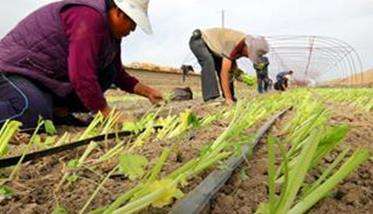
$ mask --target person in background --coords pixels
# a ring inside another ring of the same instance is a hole
[[[181,69],[182,73],[182,81],[185,82],[190,72],[194,72],[194,70],[193,66],[189,65],[187,65],[183,64],[180,69]]]
[[[266,84],[265,82],[267,90],[268,91],[269,91],[273,89],[273,81],[269,76],[266,80]]]
[[[262,56],[258,58],[257,62],[254,63],[253,66],[256,72],[257,80],[257,89],[259,93],[264,93],[268,91],[269,83],[268,71],[269,61],[267,57],[263,56]]]
[[[290,71],[281,72],[276,75],[276,80],[277,82],[275,84],[275,89],[281,91],[285,91],[288,87],[288,83],[291,78],[292,74],[293,76],[293,72],[292,70],[288,70]]]
[[[9,119],[13,119],[22,122],[24,128],[36,127],[39,116],[52,120],[57,124],[80,125],[88,125],[71,115],[75,112],[102,112],[103,116],[108,116],[112,109],[108,104],[103,93],[114,83],[124,91],[147,97],[153,104],[162,100],[162,94],[157,90],[143,84],[137,79],[131,76],[124,70],[121,60],[121,41],[139,26],[145,32],[150,34],[152,30],[147,14],[148,0],[64,0],[48,4],[33,12],[16,25],[0,42],[0,124]],[[128,118],[121,114],[119,122],[126,122]]]
[[[190,39],[189,44],[191,50],[197,59],[202,69],[201,74],[201,80],[203,100],[206,102],[220,97],[219,84],[221,88],[227,105],[232,105],[236,99],[234,90],[233,79],[231,73],[236,67],[236,62],[239,58],[244,57],[249,58],[252,62],[256,62],[259,57],[269,52],[268,44],[264,37],[254,37],[235,30],[224,28],[211,28],[209,29],[198,29],[194,31]]]

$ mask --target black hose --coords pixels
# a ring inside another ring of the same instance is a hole
[[[259,142],[270,129],[277,119],[278,119],[282,116],[288,111],[292,109],[292,106],[275,115],[269,120],[260,128],[254,141],[252,146],[244,145],[242,149],[242,154],[238,157],[234,156],[234,157],[229,158],[224,169],[216,170],[212,172],[195,188],[185,197],[181,200],[177,201],[170,212],[170,214],[197,214],[201,212],[210,202],[211,198],[224,186],[226,182],[231,176],[233,172],[245,159],[248,153],[251,149],[255,149]]]
[[[101,135],[86,139],[55,147],[39,151],[26,154],[22,162],[23,163],[31,160],[35,160],[41,158],[66,151],[75,149],[82,146],[87,145],[91,142],[94,141],[103,141],[107,139],[113,139],[117,137],[124,137],[134,135],[141,133],[145,131],[145,129],[142,130],[138,132],[128,131],[123,131]],[[18,164],[18,163],[22,157],[22,155],[11,157],[0,159],[0,168],[2,168],[12,166]],[[162,128],[162,126],[155,126],[154,129],[158,130]]]

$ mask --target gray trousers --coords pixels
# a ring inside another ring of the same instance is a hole
[[[221,72],[222,57],[216,56],[211,51],[203,40],[200,30],[195,30],[190,40],[189,45],[192,52],[196,57],[202,69],[201,74],[201,84],[203,100],[208,101],[220,97],[219,84],[221,88],[220,70]],[[234,93],[234,86],[232,78],[230,81],[230,89],[233,99],[236,100]]]

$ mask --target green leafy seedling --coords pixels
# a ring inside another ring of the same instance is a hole
[[[3,185],[1,186],[0,187],[0,198],[9,198],[13,196],[14,194],[14,192],[10,187]]]
[[[54,209],[52,212],[52,214],[68,214],[68,211],[62,206],[58,204]]]
[[[52,121],[50,120],[45,120],[44,123],[44,127],[47,134],[52,135],[53,135],[57,133],[57,131]]]
[[[119,165],[120,171],[124,174],[129,177],[130,180],[134,180],[138,178],[143,176],[145,173],[144,167],[148,164],[148,160],[143,156],[132,154],[124,154],[119,157]]]

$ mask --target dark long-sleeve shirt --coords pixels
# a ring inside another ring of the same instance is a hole
[[[279,81],[283,80],[287,74],[288,76],[289,74],[289,72],[287,71],[283,71],[285,72],[281,72],[276,75],[276,80]]]
[[[60,13],[61,21],[62,26],[68,38],[69,44],[68,67],[68,73],[69,79],[76,93],[86,108],[92,111],[97,111],[105,107],[107,104],[103,94],[104,93],[98,81],[99,59],[100,50],[102,52],[104,35],[107,27],[101,13],[90,7],[86,6],[72,6]],[[129,75],[124,69],[122,65],[120,53],[116,55],[114,62],[117,72],[114,82],[119,88],[128,92],[133,93],[135,85],[139,82],[137,79]]]
[[[258,59],[256,63],[253,63],[253,66],[256,71],[263,72],[268,72],[269,61],[267,57],[263,56],[259,57],[258,58]]]

